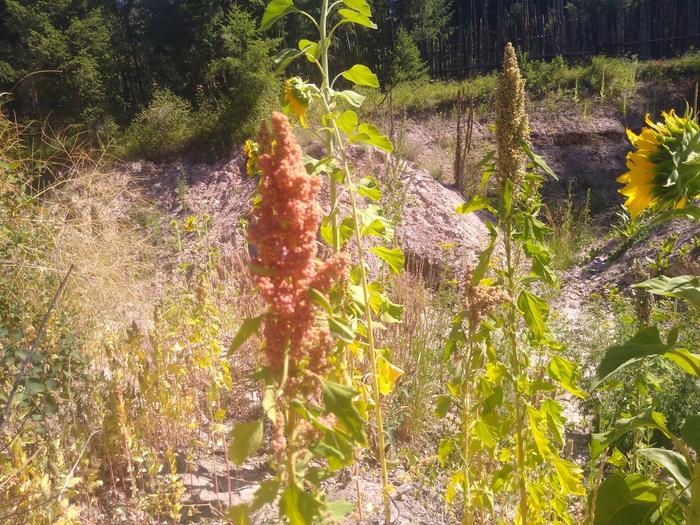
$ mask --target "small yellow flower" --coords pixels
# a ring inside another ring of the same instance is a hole
[[[662,209],[681,208],[700,195],[700,128],[689,110],[682,118],[672,111],[662,113],[664,123],[653,123],[647,114],[646,125],[638,135],[628,130],[628,138],[635,149],[627,155],[627,171],[616,180],[625,186],[619,191],[627,197],[625,204],[632,218],[637,218],[644,210],[653,207]]]
[[[288,105],[289,112],[293,117],[298,118],[302,126],[306,129],[305,116],[310,102],[311,96],[309,92],[308,87],[300,77],[293,77],[285,80],[284,93],[284,98]]]
[[[246,140],[243,151],[247,159],[246,165],[246,169],[248,176],[253,176],[257,174],[258,170],[258,166],[257,166],[259,154],[259,145],[255,141],[251,140]]]

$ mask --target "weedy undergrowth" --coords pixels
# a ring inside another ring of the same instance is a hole
[[[597,472],[588,509],[587,524],[642,523],[683,523],[697,525],[700,521],[700,413],[685,417],[678,436],[669,429],[667,417],[658,408],[649,393],[654,387],[653,376],[648,373],[649,365],[676,366],[697,380],[700,376],[700,357],[694,352],[697,339],[684,340],[682,332],[688,332],[695,322],[672,325],[662,337],[662,328],[653,322],[647,307],[638,316],[640,327],[635,335],[623,343],[609,347],[598,365],[594,387],[608,385],[622,374],[634,374],[635,395],[632,402],[635,411],[613,422],[607,430],[594,434],[590,443],[591,469]],[[700,150],[700,130],[695,113],[690,108],[682,118],[672,111],[663,114],[664,122],[654,123],[647,117],[647,125],[639,135],[627,132],[634,148],[628,155],[628,171],[617,180],[626,186],[619,191],[627,197],[625,204],[632,218],[651,213],[655,226],[677,218],[700,223],[700,209],[696,204],[700,191],[700,170],[694,160]],[[659,255],[651,268],[660,274],[635,285],[638,293],[648,293],[688,303],[692,319],[700,312],[700,277],[689,275],[666,277],[666,258],[675,240],[660,246]],[[627,457],[614,447],[632,433],[632,448]],[[668,481],[655,478],[657,469],[671,475]],[[669,442],[672,448],[660,446],[662,440]],[[606,472],[603,467],[607,463],[615,468]]]

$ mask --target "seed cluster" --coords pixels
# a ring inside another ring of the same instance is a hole
[[[273,371],[281,372],[288,354],[288,388],[294,389],[301,386],[305,368],[319,374],[326,370],[332,341],[328,328],[316,326],[317,305],[310,299],[309,290],[313,288],[325,294],[347,273],[350,258],[342,252],[321,263],[317,259],[317,233],[321,219],[321,211],[316,199],[320,184],[320,178],[307,174],[302,159],[302,152],[294,137],[287,118],[278,112],[272,115],[272,131],[275,141],[272,150],[259,156],[258,166],[262,173],[259,191],[261,198],[248,231],[249,242],[257,247],[258,254],[253,260],[254,277],[263,298],[269,307],[264,324],[265,352],[269,365]]]
[[[481,322],[495,307],[508,301],[508,294],[501,287],[491,286],[486,286],[482,284],[472,285],[471,280],[475,269],[473,265],[468,264],[465,270],[464,302],[469,315],[468,321],[470,334],[475,332]]]
[[[518,65],[516,54],[512,44],[508,43],[504,52],[504,61],[501,73],[499,74],[496,92],[496,125],[497,147],[497,175],[502,185],[508,179],[515,185],[520,182],[524,174],[524,165],[525,161],[521,143],[529,139],[529,127],[527,114],[525,110],[525,100],[524,83]]]

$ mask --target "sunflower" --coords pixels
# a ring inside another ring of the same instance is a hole
[[[288,111],[293,117],[298,118],[302,126],[306,129],[305,117],[311,97],[308,87],[300,77],[293,77],[285,80],[284,91],[284,98],[288,106]]]
[[[681,208],[700,195],[700,129],[694,115],[689,109],[682,118],[672,111],[662,113],[664,123],[653,123],[647,114],[646,125],[638,135],[628,130],[628,137],[634,149],[627,156],[627,164],[628,171],[617,179],[624,187],[618,191],[627,197],[625,204],[632,218],[636,218],[646,209],[653,207],[660,209]]]
[[[243,151],[247,159],[246,165],[246,169],[248,176],[253,176],[258,173],[258,168],[257,164],[259,155],[259,145],[255,141],[248,139],[250,140],[246,140]]]

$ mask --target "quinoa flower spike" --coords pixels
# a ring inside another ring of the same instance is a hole
[[[249,242],[257,247],[258,254],[253,260],[254,278],[264,300],[269,307],[264,320],[265,355],[272,372],[281,375],[286,373],[286,388],[293,390],[309,383],[304,381],[304,369],[320,374],[326,371],[332,340],[327,327],[318,327],[316,321],[317,305],[310,299],[309,292],[312,287],[324,294],[345,275],[350,262],[346,253],[339,253],[322,263],[317,260],[317,233],[321,220],[321,210],[316,199],[320,184],[320,179],[307,173],[302,161],[302,152],[294,137],[287,118],[278,112],[272,115],[272,134],[275,140],[272,150],[259,156],[258,166],[262,173],[259,191],[261,198],[248,232]]]
[[[497,172],[500,181],[503,185],[508,179],[515,187],[523,179],[525,167],[525,157],[522,143],[529,141],[529,129],[528,118],[525,108],[525,101],[524,82],[519,69],[515,50],[510,42],[505,48],[503,66],[498,80],[496,92],[496,102]]]
[[[645,210],[652,207],[661,209],[682,208],[700,196],[700,128],[691,110],[687,110],[682,118],[672,111],[662,113],[664,123],[653,123],[647,114],[646,125],[638,135],[628,130],[628,137],[634,149],[627,156],[627,165],[628,171],[618,178],[618,182],[625,185],[620,191],[626,198],[625,204],[632,218],[636,218]]]

